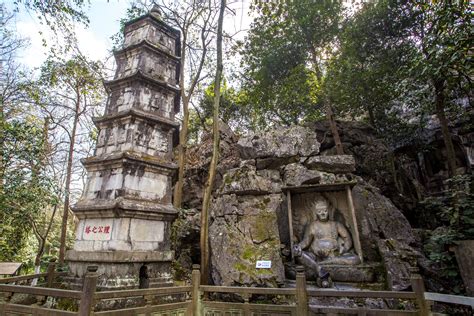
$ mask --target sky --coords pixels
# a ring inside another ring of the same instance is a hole
[[[91,0],[85,11],[90,21],[89,26],[86,28],[81,25],[76,25],[75,29],[78,41],[78,46],[82,53],[93,60],[105,60],[110,54],[113,44],[110,37],[119,31],[119,20],[126,16],[126,11],[133,1],[129,0]],[[25,10],[20,5],[20,11],[16,16],[16,31],[19,37],[29,39],[29,46],[19,53],[18,62],[31,69],[41,66],[46,57],[48,49],[42,46],[42,38],[39,32],[40,30],[44,34],[51,34],[50,30],[46,27],[40,24],[37,18],[33,15]],[[236,15],[226,17],[224,28],[228,33],[234,33],[238,30],[243,29],[248,29],[251,19],[247,16],[248,6],[248,1],[243,1],[235,2],[231,5]],[[14,0],[3,0],[10,12],[15,8]],[[246,33],[245,31],[238,33],[239,38],[243,39]]]
[[[90,58],[95,60],[99,59],[103,60],[108,54],[112,47],[112,42],[109,38],[119,30],[119,19],[124,16],[130,1],[120,0],[91,0],[90,8],[86,11],[90,21],[88,29],[78,24],[75,29],[81,51]],[[50,30],[46,27],[40,24],[37,18],[29,12],[20,7],[20,11],[16,16],[16,31],[19,37],[29,39],[29,46],[19,54],[18,62],[30,68],[39,67],[45,59],[48,50],[42,44],[42,38],[38,31],[42,31],[45,34],[50,34]],[[7,0],[5,3],[10,11],[14,8],[13,0]]]

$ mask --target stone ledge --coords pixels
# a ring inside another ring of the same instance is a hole
[[[309,158],[304,164],[310,169],[315,169],[321,171],[335,173],[350,173],[355,171],[355,161],[353,155],[336,155],[332,156],[314,156]]]
[[[81,159],[81,163],[83,164],[86,169],[93,166],[96,167],[98,166],[103,168],[97,168],[98,170],[103,169],[107,169],[112,164],[122,164],[125,162],[130,161],[137,162],[146,166],[150,166],[161,169],[159,171],[166,171],[170,174],[175,171],[179,167],[177,165],[155,156],[151,156],[146,154],[129,151],[125,152],[121,152],[98,156],[94,156],[86,158]]]
[[[129,75],[119,78],[103,82],[106,89],[110,89],[117,85],[118,85],[132,81],[139,80],[167,89],[179,95],[180,91],[179,87],[170,84],[164,81],[161,81],[143,73],[141,70],[136,70],[135,72]]]
[[[370,264],[346,265],[320,264],[320,267],[325,269],[330,275],[333,281],[337,282],[358,283],[356,284],[365,283],[372,283],[376,282],[379,283],[384,281],[385,277],[385,271],[383,265],[379,263],[368,263]],[[294,279],[296,275],[295,267],[288,264],[285,266],[287,277]],[[306,276],[308,280],[314,280],[314,276],[307,269]]]
[[[174,257],[174,251],[169,250],[167,251],[83,251],[69,250],[66,254],[66,260],[76,262],[89,262],[93,263],[97,262],[126,263],[141,262],[139,263],[148,262],[161,262],[172,261]]]
[[[323,268],[328,272],[329,272],[333,281],[345,282],[368,283],[379,281],[381,281],[376,278],[384,278],[384,275],[381,275],[380,272],[384,268],[379,264],[361,264],[352,266],[350,265],[339,265],[321,264],[322,269]]]
[[[173,28],[165,23],[160,19],[155,16],[154,15],[154,14],[150,12],[142,16],[133,19],[126,22],[124,26],[126,28],[142,20],[147,19],[151,20],[154,24],[164,31],[168,32],[169,35],[173,35],[173,37],[179,40],[180,38],[180,31]]]
[[[342,191],[348,186],[352,189],[357,183],[357,181],[347,181],[343,182],[334,183],[320,184],[314,184],[295,186],[286,186],[281,188],[284,193],[289,191],[293,193],[319,192]]]
[[[171,129],[178,129],[180,124],[174,121],[155,114],[151,112],[133,108],[131,108],[126,110],[111,114],[100,117],[94,118],[93,119],[94,124],[99,128],[108,123],[122,118],[131,117],[135,117],[141,119],[145,121],[151,121],[156,124],[164,124],[162,125]]]
[[[153,44],[153,43],[146,39],[144,39],[139,42],[125,47],[119,50],[114,51],[114,55],[118,56],[121,55],[125,54],[129,51],[134,50],[138,50],[142,48],[148,49],[155,53],[159,54],[168,58],[176,62],[180,62],[180,57],[174,55],[158,46]]]
[[[79,219],[89,218],[120,217],[125,217],[157,220],[172,221],[177,217],[177,211],[171,204],[167,205],[160,204],[155,201],[133,200],[119,198],[112,200],[81,200],[71,208]]]

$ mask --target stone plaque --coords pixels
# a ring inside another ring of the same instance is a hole
[[[82,232],[83,240],[110,240],[112,235],[113,223],[112,219],[86,219],[83,228]]]
[[[132,219],[130,226],[130,236],[131,240],[136,241],[141,241],[160,242],[164,240],[164,222],[160,221],[153,221],[141,219]]]

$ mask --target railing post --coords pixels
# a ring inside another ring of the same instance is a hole
[[[358,311],[357,315],[360,316],[366,316],[367,314],[367,309],[363,303],[359,303],[356,305],[358,305],[357,307]]]
[[[7,308],[7,304],[9,304],[14,293],[12,292],[6,292],[4,293],[3,302],[0,300],[0,315],[6,315]]]
[[[305,270],[303,266],[297,266],[296,269],[297,272],[296,277],[296,291],[297,311],[297,315],[300,316],[307,316],[308,314],[308,299],[307,294],[306,283]]]
[[[201,294],[199,289],[200,285],[200,265],[196,264],[192,266],[193,270],[192,271],[192,291],[191,295],[192,297],[191,308],[191,312],[190,316],[200,316],[201,314],[201,301],[200,303]]]
[[[246,316],[251,316],[250,306],[249,303],[251,295],[250,293],[246,293],[242,295],[242,296],[244,300],[243,311],[243,315]]]
[[[418,272],[418,268],[414,267],[410,268],[411,275],[410,280],[411,278],[411,282],[412,288],[415,293],[417,302],[419,306],[420,310],[420,315],[424,316],[428,316],[430,314],[430,310],[426,301],[424,297],[425,289],[424,283],[422,278]]]
[[[47,285],[45,285],[49,288],[52,288],[53,286],[54,281],[55,277],[55,269],[56,265],[55,260],[51,260],[48,265],[47,272],[47,281],[46,279]]]
[[[78,316],[90,316],[93,309],[94,301],[94,296],[96,289],[98,274],[97,275],[98,266],[87,266],[87,272],[84,278],[83,290],[81,296],[79,307],[79,311]]]

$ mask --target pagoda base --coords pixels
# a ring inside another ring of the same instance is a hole
[[[69,250],[66,255],[70,273],[64,280],[66,287],[73,290],[81,290],[83,285],[83,280],[89,266],[97,266],[98,279],[97,284],[97,290],[113,290],[159,287],[164,287],[173,285],[171,262],[174,255],[173,251],[79,251]]]
[[[363,263],[365,264],[351,265],[323,264],[319,265],[330,275],[332,280],[336,282],[363,284],[384,282],[385,273],[382,265],[378,263]],[[287,263],[285,266],[285,274],[288,279],[296,279],[296,268],[292,263]],[[316,280],[314,275],[306,268],[306,279],[312,281]]]

